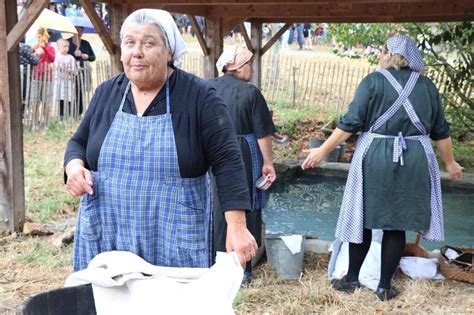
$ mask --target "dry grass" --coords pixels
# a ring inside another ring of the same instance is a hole
[[[304,314],[327,313],[421,313],[474,313],[474,286],[464,283],[447,280],[446,281],[412,280],[401,274],[397,274],[394,285],[402,292],[397,299],[382,303],[368,288],[362,288],[351,294],[339,292],[332,289],[327,278],[327,267],[328,255],[317,255],[313,253],[306,253],[304,273],[300,281],[286,281],[277,279],[273,268],[267,263],[258,266],[255,271],[255,280],[248,289],[242,289],[239,293],[236,308],[237,314]]]
[[[474,285],[448,280],[443,281],[413,280],[401,274],[397,274],[394,285],[402,292],[394,301],[380,302],[369,289],[363,288],[352,294],[337,292],[332,289],[327,278],[327,270],[328,254],[305,253],[305,268],[300,281],[279,280],[272,266],[264,261],[254,269],[254,280],[248,288],[240,290],[235,302],[236,314],[284,314],[349,313],[423,313],[472,314],[474,310]],[[70,264],[71,246],[60,249],[56,248],[49,243],[51,237],[29,238],[14,235],[0,239],[0,314],[13,314],[16,306],[29,296],[33,294],[61,287],[72,269]]]

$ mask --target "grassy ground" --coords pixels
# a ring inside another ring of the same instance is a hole
[[[59,247],[54,244],[55,239],[73,223],[79,201],[68,196],[63,186],[62,161],[66,143],[78,124],[62,124],[52,123],[47,131],[25,132],[25,173],[27,212],[27,222],[42,223],[46,229],[56,233],[49,236],[28,236],[17,234],[0,236],[0,314],[14,312],[15,307],[30,295],[52,289],[62,287],[65,279],[72,271],[71,261],[72,245]],[[334,292],[326,278],[327,255],[318,255],[307,253],[305,259],[305,269],[301,281],[279,281],[272,267],[264,262],[255,268],[255,280],[251,286],[240,291],[235,303],[236,313],[241,314],[287,314],[353,312],[365,313],[384,312],[473,313],[474,303],[471,298],[474,293],[474,286],[452,281],[415,281],[402,276],[397,276],[396,283],[402,292],[400,298],[392,302],[380,303],[368,289],[362,289],[352,295]],[[309,137],[320,135],[320,127],[325,116],[319,116],[304,110],[275,107],[277,120],[283,123],[282,133],[288,133],[292,140],[292,146],[275,148],[276,159],[294,158],[307,143]],[[308,120],[308,116],[316,118]]]

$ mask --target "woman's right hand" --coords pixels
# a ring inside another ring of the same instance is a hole
[[[90,171],[84,167],[84,161],[77,159],[73,159],[67,164],[66,169],[67,178],[66,187],[67,191],[74,197],[79,197],[87,193],[92,195],[93,191],[92,187],[93,183],[92,175]]]
[[[303,170],[305,169],[312,168],[314,167],[324,159],[325,155],[324,151],[321,150],[321,146],[317,148],[313,148],[308,150],[303,150],[303,152],[308,153],[309,153],[305,160],[302,164],[301,166]]]
[[[456,161],[453,161],[453,162],[446,164],[446,168],[450,176],[453,180],[457,180],[460,179],[461,175],[462,175],[463,167],[459,165]]]

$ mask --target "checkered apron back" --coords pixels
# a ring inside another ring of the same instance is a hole
[[[364,214],[363,185],[363,159],[374,138],[394,139],[393,162],[404,165],[403,152],[407,148],[405,140],[420,141],[427,157],[430,177],[431,201],[431,210],[430,227],[428,231],[420,231],[426,240],[439,241],[444,241],[443,212],[441,198],[441,189],[439,167],[428,135],[424,126],[417,115],[408,97],[412,91],[420,74],[413,71],[406,85],[403,89],[396,79],[384,68],[377,71],[384,75],[400,95],[394,103],[384,114],[380,116],[367,132],[362,133],[359,137],[351,164],[336,230],[336,239],[353,243],[362,243],[363,239]],[[405,137],[400,131],[397,136],[377,134],[373,132],[387,122],[402,106],[405,110],[414,126],[420,131],[421,135]]]
[[[94,183],[93,187],[94,195],[82,197],[77,225],[74,252],[74,270],[84,269],[92,258],[99,253],[112,250],[131,251],[154,265],[177,267],[209,267],[211,263],[211,205],[209,180],[207,174],[196,178],[181,178],[170,110],[169,83],[166,81],[166,114],[142,117],[122,112],[123,105],[130,88],[129,84],[124,95],[119,109],[105,139],[100,152],[97,172],[93,172]]]
[[[263,158],[262,154],[258,145],[257,139],[255,138],[254,134],[247,134],[239,136],[245,139],[250,149],[252,161],[252,187],[253,191],[252,210],[260,209],[264,208],[267,204],[268,200],[268,192],[255,187],[256,181],[262,176]]]

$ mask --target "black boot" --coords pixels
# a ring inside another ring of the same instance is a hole
[[[399,293],[396,289],[392,287],[388,289],[386,289],[378,287],[376,291],[375,290],[375,295],[382,301],[386,301],[396,297]]]
[[[347,279],[345,275],[343,278],[339,279],[335,279],[332,281],[332,285],[335,290],[347,292],[352,292],[356,289],[361,287],[359,281],[350,281],[352,282],[347,281]]]

